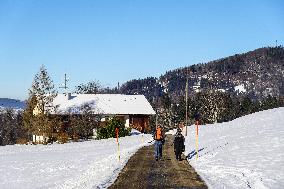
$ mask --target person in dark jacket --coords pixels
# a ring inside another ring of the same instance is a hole
[[[180,128],[178,128],[174,138],[174,149],[176,157],[177,160],[181,161],[181,157],[182,151],[183,153],[185,149],[184,142],[185,140],[183,134],[182,136],[182,132]]]

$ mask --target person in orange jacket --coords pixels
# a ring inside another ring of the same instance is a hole
[[[162,159],[162,147],[165,141],[165,135],[164,131],[161,126],[159,123],[154,134],[155,146],[155,158],[157,162],[159,160],[157,159]]]

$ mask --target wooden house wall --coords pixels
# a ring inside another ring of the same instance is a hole
[[[117,118],[123,121],[126,121],[127,118],[129,118],[129,126],[139,131],[144,133],[145,132],[150,131],[150,116],[148,115],[116,115]],[[61,129],[59,130],[63,131],[66,131],[70,126],[70,117],[67,115],[57,115],[62,122]],[[107,121],[104,121],[100,122],[100,127],[102,127],[106,126]],[[79,117],[81,115],[74,115]]]
[[[139,131],[144,133],[145,132],[150,131],[150,119],[148,115],[130,115],[129,117],[130,127],[131,127]]]

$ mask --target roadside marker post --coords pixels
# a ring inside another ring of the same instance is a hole
[[[196,161],[198,158],[198,130],[199,122],[197,119],[196,124]]]
[[[198,158],[198,131],[199,127],[198,129],[199,126],[200,114],[198,110],[197,109],[194,115],[195,119],[196,131],[196,161]]]
[[[118,156],[118,160],[120,163],[120,150],[118,138],[119,136],[119,129],[117,128],[115,129],[116,135],[116,140],[118,148],[117,154]]]

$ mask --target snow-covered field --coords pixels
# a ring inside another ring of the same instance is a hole
[[[118,161],[117,144],[115,139],[97,140],[82,142],[77,142],[65,144],[41,145],[22,145],[4,146],[0,147],[0,189],[9,189],[52,188],[81,188],[106,188],[113,182],[114,182],[120,171],[129,159],[140,147],[151,144],[147,142],[152,140],[152,135],[135,135],[119,139],[120,149],[120,162]]]
[[[284,107],[260,112],[239,118],[231,122],[219,124],[203,125],[199,127],[199,145],[198,159],[196,159],[196,143],[195,126],[188,127],[189,132],[186,141],[186,148],[185,155],[188,155],[188,161],[196,170],[211,188],[251,188],[260,189],[265,188],[280,189],[284,189]]]
[[[195,130],[195,126],[188,127],[188,135],[186,138],[186,154],[190,163],[207,183],[210,188],[258,188],[256,189],[267,188],[280,189],[284,188],[284,108],[278,108],[257,113],[243,117],[227,123],[207,125],[203,125],[199,127],[199,156],[196,160]],[[129,158],[141,147],[145,145],[151,145],[148,142],[152,140],[152,135],[138,135],[140,134],[119,139],[121,160],[118,163],[117,145],[115,139],[99,140],[64,144],[42,145],[22,145],[4,146],[0,147],[0,189],[22,188],[106,188],[114,181]]]

